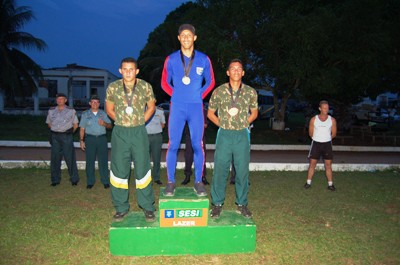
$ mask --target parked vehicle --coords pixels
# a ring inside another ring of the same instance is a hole
[[[269,105],[263,104],[258,106],[259,113],[258,114],[258,119],[267,119],[273,117],[273,113],[274,105]]]
[[[383,93],[377,96],[376,100],[372,100],[368,97],[364,98],[360,103],[353,105],[353,118],[358,122],[362,122],[366,123],[370,122],[379,123],[387,123],[391,120],[396,120],[396,110],[398,107],[398,100],[399,98],[398,93]]]

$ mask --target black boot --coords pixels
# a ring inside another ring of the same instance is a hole
[[[183,185],[187,185],[190,181],[190,175],[187,175],[183,181],[180,183]]]
[[[210,184],[207,180],[205,176],[203,176],[202,179],[203,184],[205,185],[209,185]]]

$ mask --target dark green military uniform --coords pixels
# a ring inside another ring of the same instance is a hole
[[[95,183],[95,161],[97,156],[99,172],[101,179],[102,185],[109,185],[108,162],[108,144],[106,134],[106,127],[99,125],[98,119],[102,120],[106,123],[110,124],[111,122],[106,113],[102,110],[98,109],[97,113],[93,113],[92,108],[82,113],[81,120],[79,125],[82,130],[83,127],[85,134],[84,141],[85,145],[86,167],[87,185],[92,187]]]
[[[112,133],[111,146],[112,146],[110,179],[112,200],[117,212],[129,212],[129,187],[128,183],[131,172],[131,163],[133,160],[134,166],[134,174],[136,181],[136,194],[138,203],[140,207],[148,211],[154,211],[154,195],[151,183],[152,179],[151,174],[151,167],[149,153],[149,144],[145,124],[144,115],[146,103],[155,99],[151,85],[145,81],[137,78],[136,87],[133,93],[132,105],[133,113],[127,111],[127,104],[122,79],[114,82],[109,85],[107,90],[106,101],[114,104],[115,114],[115,126]],[[132,88],[127,87],[127,98],[132,97]]]
[[[231,107],[231,95],[228,82],[215,89],[211,97],[209,104],[209,110],[218,110],[219,123],[220,128],[218,131],[216,141],[216,148],[214,156],[214,169],[211,189],[212,205],[222,205],[225,199],[227,180],[229,174],[231,163],[233,158],[236,171],[235,189],[236,191],[236,204],[241,205],[248,205],[249,177],[250,149],[250,137],[249,124],[247,119],[249,114],[249,109],[258,109],[257,94],[255,90],[249,86],[243,84],[237,97],[236,105],[238,112],[234,115],[228,114]]]

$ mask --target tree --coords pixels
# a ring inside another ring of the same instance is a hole
[[[25,6],[15,7],[15,0],[0,0],[0,89],[5,95],[8,101],[13,101],[16,96],[29,96],[38,89],[34,80],[42,76],[41,68],[31,58],[17,48],[19,47],[26,48],[34,48],[44,52],[47,46],[44,41],[35,37],[28,33],[19,31],[28,22],[35,17],[30,8]]]
[[[285,0],[266,1],[256,0],[231,0],[224,3],[236,7],[230,11],[231,17],[238,22],[236,33],[244,50],[248,53],[250,71],[259,85],[269,87],[274,94],[275,119],[283,121],[287,99],[294,93],[299,92],[307,99],[313,102],[326,99],[343,108],[357,101],[361,96],[378,94],[388,89],[397,90],[399,83],[399,36],[396,32],[399,27],[399,1],[361,0],[326,1],[311,0],[307,1]],[[209,5],[215,1],[208,0]]]
[[[274,115],[277,121],[284,121],[287,100],[294,94],[299,94],[305,99],[311,102],[318,102],[323,99],[333,102],[336,108],[344,108],[358,100],[361,96],[378,94],[388,90],[397,91],[400,81],[400,69],[399,58],[400,36],[397,32],[400,27],[400,2],[396,0],[349,0],[331,1],[309,0],[305,1],[289,0],[198,0],[172,12],[160,27],[159,37],[164,30],[173,28],[175,32],[170,37],[176,39],[176,29],[180,23],[194,23],[199,36],[195,47],[207,53],[212,60],[217,84],[226,81],[226,64],[231,58],[239,57],[244,61],[246,68],[245,82],[255,87],[267,87],[273,91],[275,108]],[[171,45],[166,38],[159,43]],[[148,47],[155,43],[149,37]]]

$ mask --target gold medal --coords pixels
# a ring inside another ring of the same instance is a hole
[[[184,76],[182,79],[183,84],[188,85],[189,85],[191,81],[189,77],[188,76]]]

